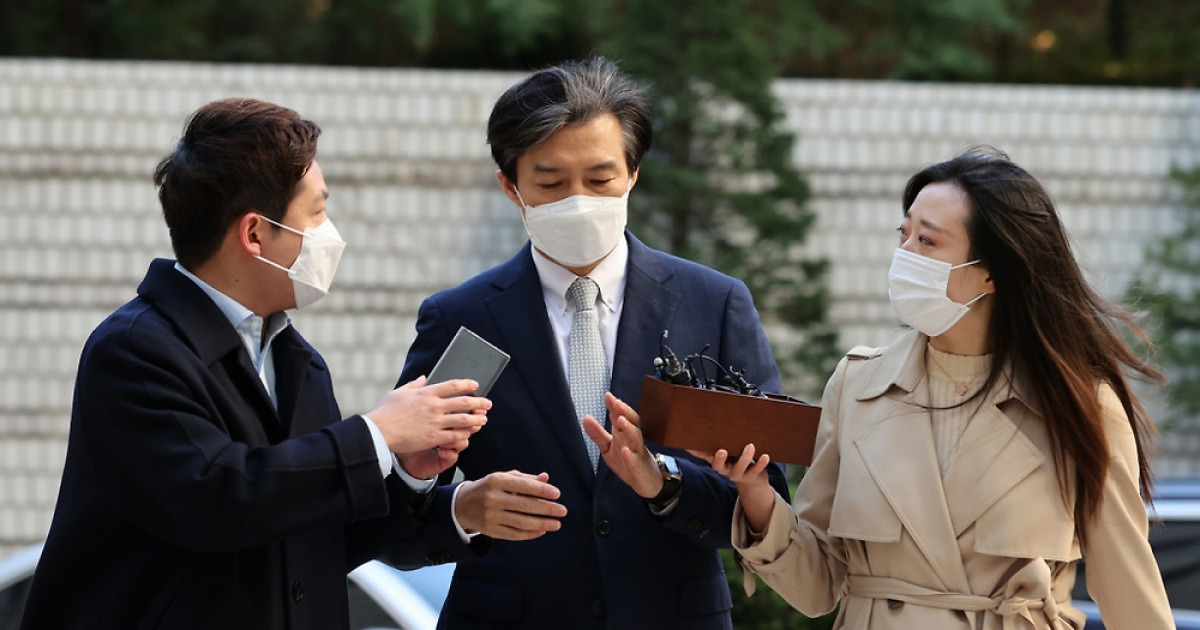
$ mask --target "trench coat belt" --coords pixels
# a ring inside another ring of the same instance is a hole
[[[1002,595],[993,597],[964,593],[945,592],[927,588],[903,580],[887,577],[850,575],[848,579],[848,596],[904,602],[922,606],[961,611],[965,613],[985,611],[995,613],[1001,617],[1003,630],[1019,630],[1031,628],[1038,630],[1055,630],[1069,628],[1058,615],[1057,606],[1053,599],[1033,599],[1017,596],[1006,597]],[[1042,613],[1035,616],[1034,611]],[[975,627],[973,619],[970,624]]]

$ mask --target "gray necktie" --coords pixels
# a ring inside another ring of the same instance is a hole
[[[599,331],[595,304],[600,289],[590,277],[583,276],[576,279],[567,290],[568,297],[576,308],[568,341],[568,376],[571,395],[579,422],[587,415],[592,415],[602,426],[605,422],[606,412],[604,395],[609,385],[607,363]],[[599,447],[584,433],[583,438],[593,469],[598,465]]]

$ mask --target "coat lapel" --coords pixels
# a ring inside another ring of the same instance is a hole
[[[927,410],[920,406],[913,392],[897,398],[886,397],[878,402],[884,419],[868,427],[853,440],[874,481],[946,588],[953,591],[964,592],[969,588],[944,492]]]
[[[274,358],[276,382],[276,393],[278,400],[278,415],[288,436],[293,436],[300,432],[307,432],[307,428],[297,426],[295,419],[297,404],[301,395],[306,374],[313,362],[313,353],[300,343],[295,329],[289,326],[274,340],[272,351]]]
[[[282,438],[283,428],[276,410],[253,367],[237,333],[210,298],[193,282],[174,269],[174,260],[155,259],[137,292],[153,304],[178,326],[181,334],[199,357],[228,389],[231,400],[244,400],[253,406],[255,413],[262,421],[262,429],[272,444]]]
[[[960,535],[990,507],[1018,483],[1043,465],[1045,456],[1011,417],[1001,410],[1001,405],[1013,397],[1006,381],[998,384],[969,423],[961,439],[957,454],[943,482],[950,505],[955,534]],[[1026,420],[1034,415],[1030,412],[1022,415]],[[1012,405],[1024,405],[1018,401],[1013,401]]]
[[[956,539],[1013,487],[1043,464],[1045,456],[1004,410],[1011,404],[1029,412],[1017,417],[1028,418],[1033,416],[1015,384],[1003,377],[984,400],[962,436],[956,457],[944,479],[940,475],[929,413],[921,406],[929,404],[924,387],[924,351],[929,338],[912,330],[880,353],[855,398],[861,401],[881,397],[880,405],[891,406],[882,413],[884,419],[864,429],[854,440],[873,479],[947,588],[963,591],[969,587]]]
[[[550,431],[558,441],[572,468],[587,487],[591,487],[595,476],[583,442],[584,436],[577,420],[566,377],[562,372],[560,359],[545,308],[540,281],[527,244],[506,266],[505,270],[492,283],[500,292],[486,301],[486,306],[496,326],[508,347],[521,348],[521,352],[514,354],[512,364],[528,392],[537,394],[529,396]]]
[[[927,405],[924,383],[923,354],[928,338],[921,333],[912,330],[885,349],[863,368],[874,370],[864,374],[863,384],[855,398],[861,401],[879,398],[881,420],[867,427],[852,439],[873,479],[945,587],[958,592],[966,592],[969,587],[941,478]]]

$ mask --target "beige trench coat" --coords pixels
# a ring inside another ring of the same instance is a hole
[[[924,335],[912,331],[884,349],[857,348],[842,360],[826,388],[814,460],[796,493],[794,509],[779,497],[762,541],[752,542],[740,504],[734,509],[734,542],[745,568],[756,573],[794,607],[809,615],[824,614],[842,602],[835,627],[857,629],[1081,629],[1085,616],[1069,604],[1081,550],[1074,530],[1073,507],[1064,503],[1044,425],[1015,385],[994,388],[959,440],[958,453],[944,479],[939,471],[924,386]],[[1089,531],[1088,588],[1110,630],[1174,628],[1160,575],[1147,541],[1148,521],[1138,488],[1138,463],[1133,435],[1117,397],[1106,384],[1100,388],[1111,460],[1101,511]],[[753,592],[753,578],[747,574],[747,591]]]

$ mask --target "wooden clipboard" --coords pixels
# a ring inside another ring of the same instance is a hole
[[[748,443],[754,443],[757,453],[768,453],[772,461],[806,466],[811,464],[821,408],[786,396],[774,395],[760,397],[672,384],[648,375],[643,377],[643,386],[638,410],[643,434],[647,440],[665,446],[712,453],[723,448],[736,457]]]

